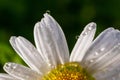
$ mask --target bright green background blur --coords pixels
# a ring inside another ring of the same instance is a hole
[[[39,21],[40,21],[43,16],[44,13],[48,10],[50,10],[50,14],[56,19],[61,26],[65,34],[69,46],[70,52],[74,46],[76,39],[75,37],[80,34],[86,24],[90,22],[96,22],[97,24],[97,31],[96,35],[97,35],[106,28],[108,27],[112,27],[120,29],[120,0],[0,0],[0,72],[3,72],[2,66],[3,66],[5,62],[14,62],[22,64],[24,64],[24,63],[20,58],[14,51],[10,45],[9,42],[9,38],[14,35],[17,36],[23,36],[30,40],[34,45],[33,32],[34,24]]]

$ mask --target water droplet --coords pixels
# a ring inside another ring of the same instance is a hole
[[[8,68],[12,65],[10,63],[6,63],[5,67],[6,65],[6,68]]]
[[[90,61],[91,63],[95,61],[93,60],[92,58]]]
[[[12,70],[16,68],[16,65],[13,63],[6,63],[5,68],[9,70]]]
[[[81,35],[85,36],[89,33],[87,32],[85,32]]]
[[[93,28],[93,27],[89,25],[88,29],[90,32]]]
[[[88,35],[94,28],[95,30],[96,25],[93,21],[92,23],[90,23],[85,27],[85,31],[81,34],[84,36]]]
[[[48,62],[48,66],[52,68],[56,67],[55,66],[49,63]]]
[[[15,65],[13,65],[13,69],[14,69],[18,66]]]
[[[80,36],[78,34],[76,37],[75,35],[75,39],[79,39]]]
[[[120,43],[118,43],[118,44],[113,47],[116,48],[120,49]]]
[[[120,43],[118,43],[118,46],[120,46]]]
[[[51,65],[52,64],[48,63],[48,66],[51,67]]]
[[[95,52],[95,56],[99,55],[99,53],[97,52]]]
[[[100,51],[104,51],[105,49],[106,48],[101,48]]]
[[[87,30],[91,31],[91,30],[95,29],[96,25],[96,23],[92,22],[87,25],[87,27],[88,25]]]
[[[81,64],[86,65],[89,64],[85,61],[85,62]]]
[[[50,14],[50,10],[46,10],[46,13]]]

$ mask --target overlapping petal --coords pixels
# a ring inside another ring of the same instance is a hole
[[[34,71],[29,68],[26,67],[18,64],[12,63],[6,63],[4,66],[4,70],[10,75],[18,79],[23,80],[40,80],[41,79],[41,75]]]
[[[90,72],[94,75],[95,75],[97,79],[99,79],[104,80],[104,78],[108,78],[114,75],[119,73],[120,72],[116,69],[120,69],[119,66],[120,68],[120,64],[118,63],[120,60],[120,52],[119,54],[120,50],[120,31],[116,30],[112,28],[108,28],[99,35],[92,44],[86,53],[86,54],[83,59],[82,61],[82,65]],[[103,75],[102,78],[103,79],[101,79],[101,75]]]
[[[45,15],[44,13],[44,18],[40,21],[42,22],[38,22],[35,26],[34,33],[34,37],[36,45],[36,46],[38,50],[41,54],[44,59],[48,64],[53,65],[50,67],[53,67],[59,64],[64,64],[64,63],[69,61],[69,53],[67,43],[64,35],[62,30],[59,25],[51,16],[46,13]]]
[[[21,57],[26,63],[27,64],[28,64],[30,68],[42,74],[43,73],[48,72],[49,67],[42,57],[41,56],[37,50],[29,41],[24,38],[20,36],[18,37],[11,37],[10,42],[12,46],[15,50]]]
[[[96,24],[93,22],[92,22],[87,25],[86,26],[82,33],[80,35],[76,43],[75,47],[74,47],[70,57],[70,58],[71,63],[73,61],[81,62],[81,61],[83,58],[87,50],[90,46],[94,37],[96,29]]]
[[[0,80],[20,80],[18,79],[17,79],[9,75],[4,73],[0,73]]]

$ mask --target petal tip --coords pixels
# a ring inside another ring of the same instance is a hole
[[[13,37],[10,37],[9,41],[11,45],[14,45],[15,43],[15,39],[18,37],[14,36],[11,36]]]
[[[10,71],[15,68],[15,64],[10,62],[6,63],[5,64],[3,67],[3,68],[6,72],[9,71]]]
[[[87,25],[88,30],[91,30],[96,29],[97,24],[94,22],[92,22]]]
[[[16,36],[11,36],[9,40],[10,41],[16,38]]]
[[[42,14],[45,16],[43,17],[51,16],[49,15],[51,14],[47,13]]]

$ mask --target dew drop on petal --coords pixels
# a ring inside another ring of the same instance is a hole
[[[50,10],[46,10],[46,13],[50,14]]]
[[[94,61],[95,60],[91,59],[90,62],[93,63]]]
[[[87,31],[82,34],[84,36],[88,35],[88,32]]]
[[[95,30],[96,25],[93,21],[91,24],[90,22],[87,26],[87,28],[85,28],[85,32],[82,33],[83,36],[85,36],[89,34],[94,28]]]
[[[97,52],[96,51],[94,55],[97,56],[100,54]]]
[[[104,51],[105,49],[106,48],[101,48],[100,51]]]
[[[76,37],[75,35],[75,39],[79,39],[80,36],[78,34]]]
[[[12,70],[16,68],[16,66],[12,63],[6,63],[5,66],[6,69],[8,69]]]

